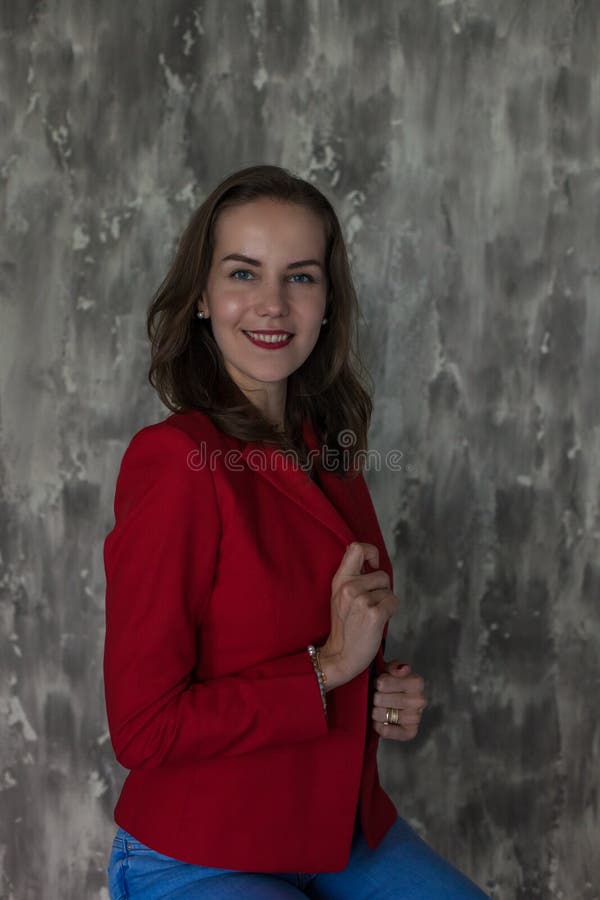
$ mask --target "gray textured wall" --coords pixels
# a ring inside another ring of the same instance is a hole
[[[368,329],[364,340],[377,385],[372,447],[403,450],[407,470],[367,474],[394,564],[403,609],[393,624],[387,654],[410,658],[428,681],[432,705],[413,744],[380,744],[382,775],[402,814],[497,898],[600,898],[598,783],[600,402],[599,373],[600,4],[592,0],[338,0],[106,2],[16,0],[2,3],[0,78],[2,237],[0,245],[2,510],[0,860],[2,898],[108,898],[104,873],[113,832],[112,810],[124,773],[113,760],[104,717],[101,658],[104,626],[102,540],[112,524],[112,498],[119,459],[134,430],[167,414],[146,384],[145,308],[193,206],[230,170],[257,162],[279,162],[320,185],[336,203],[346,229]]]

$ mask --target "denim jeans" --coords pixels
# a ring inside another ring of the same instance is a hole
[[[423,900],[480,900],[487,896],[473,883],[427,845],[399,816],[375,850],[368,847],[361,830],[355,832],[348,865],[340,872],[307,873],[296,872],[249,873],[230,869],[214,868],[182,862],[153,850],[138,841],[121,828],[117,829],[107,870],[111,900],[163,900],[191,900],[195,898],[261,900],[308,897],[318,900]]]

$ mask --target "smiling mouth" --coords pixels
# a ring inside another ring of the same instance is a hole
[[[244,331],[243,332],[254,345],[270,349],[287,346],[291,341],[294,336],[292,333],[265,333]]]

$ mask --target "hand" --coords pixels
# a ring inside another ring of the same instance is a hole
[[[399,605],[399,600],[390,589],[390,577],[386,571],[378,570],[368,573],[362,571],[365,562],[375,569],[379,562],[379,551],[375,545],[356,541],[349,545],[332,580],[331,607],[331,631],[320,653],[321,667],[327,678],[326,689],[349,681],[368,667],[377,654],[381,643],[384,627]]]
[[[382,737],[400,741],[412,740],[417,734],[423,709],[427,704],[424,692],[424,682],[422,677],[412,672],[410,665],[394,660],[385,663],[385,672],[380,674],[375,681],[375,692],[373,698],[372,716],[374,729]],[[385,724],[386,711],[387,707],[399,709],[399,725]]]

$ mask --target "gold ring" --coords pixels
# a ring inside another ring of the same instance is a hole
[[[385,721],[386,724],[397,725],[399,724],[399,709],[395,708],[386,708],[386,712]]]

